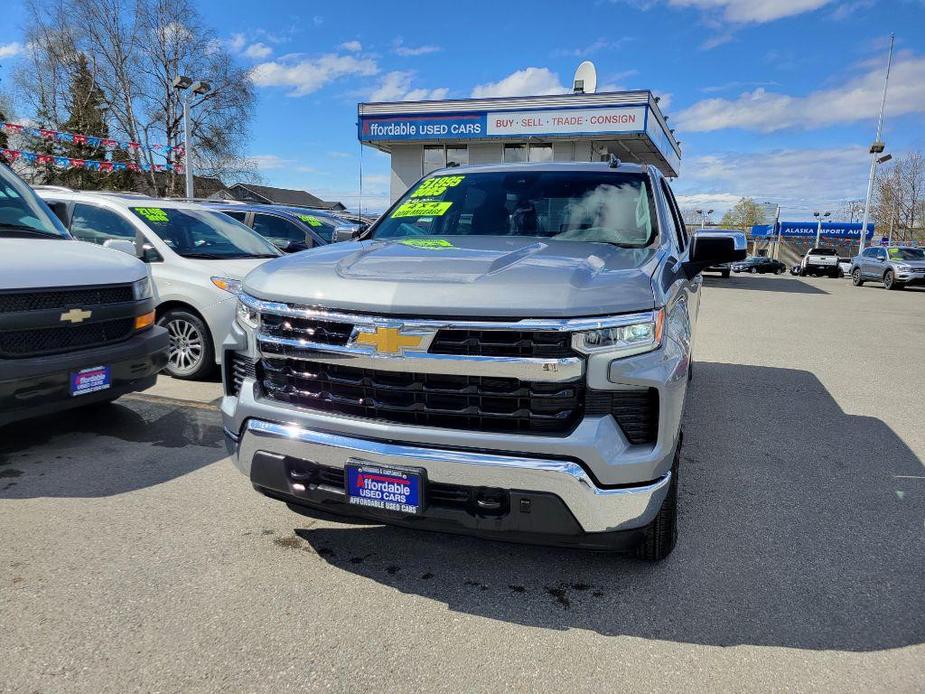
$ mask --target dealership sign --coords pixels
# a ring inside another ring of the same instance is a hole
[[[615,133],[643,133],[646,129],[646,106],[640,106],[572,109],[544,109],[509,111],[473,112],[462,114],[425,114],[360,116],[359,139],[363,141],[427,140],[442,139],[464,139],[568,135],[589,135]]]
[[[822,227],[820,236],[826,238],[853,239],[860,239],[862,224],[854,222],[824,222]],[[780,235],[784,237],[810,237],[815,238],[818,227],[818,222],[807,221],[809,222],[780,222]],[[752,227],[751,232],[752,237],[767,237],[776,235],[773,225],[757,225]],[[869,223],[867,227],[866,239],[870,240],[874,234],[874,225]]]

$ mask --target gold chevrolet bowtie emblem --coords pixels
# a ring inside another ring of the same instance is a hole
[[[75,324],[80,323],[92,316],[92,311],[74,308],[60,315],[60,321],[68,321]]]
[[[420,346],[424,336],[416,335],[406,335],[402,333],[400,328],[384,327],[377,327],[374,333],[360,332],[355,338],[354,343],[358,345],[366,345],[374,347],[376,352],[386,354],[398,354],[407,349],[412,349]]]

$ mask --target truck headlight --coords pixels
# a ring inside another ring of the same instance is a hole
[[[210,278],[213,285],[222,290],[236,295],[240,292],[242,284],[240,280],[224,277],[214,276]]]
[[[664,308],[649,313],[620,317],[619,324],[578,333],[573,336],[572,343],[573,348],[582,353],[589,354],[605,352],[614,356],[623,357],[644,353],[656,349],[661,343],[664,320]]]
[[[239,323],[243,326],[256,330],[259,326],[260,315],[258,311],[244,304],[239,297],[237,305],[236,316]]]
[[[137,281],[132,284],[133,298],[136,301],[152,298],[153,295],[151,282],[149,277],[146,277]]]

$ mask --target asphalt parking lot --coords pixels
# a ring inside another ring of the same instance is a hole
[[[925,690],[925,289],[888,292],[875,284],[855,289],[846,280],[763,276],[706,278],[685,427],[679,545],[669,559],[657,566],[600,554],[518,546],[375,526],[306,519],[255,493],[224,457],[215,383],[185,384],[163,378],[154,390],[107,407],[27,422],[0,431],[0,690],[13,691],[387,690],[738,690],[919,691]]]

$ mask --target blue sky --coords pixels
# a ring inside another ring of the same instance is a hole
[[[889,32],[896,32],[896,51],[884,139],[893,153],[925,148],[925,0],[619,0],[578,3],[528,1],[447,3],[289,2],[282,0],[200,0],[201,15],[244,65],[251,67],[259,98],[248,151],[268,184],[306,189],[323,197],[356,205],[360,161],[355,126],[357,101],[563,92],[580,60],[593,59],[603,88],[649,88],[659,95],[683,146],[682,172],[675,186],[684,207],[706,205],[722,211],[743,194],[783,204],[785,218],[798,218],[819,207],[838,209],[842,200],[864,196],[868,162],[865,152],[874,135]],[[19,0],[8,0],[0,30],[0,77],[5,83],[21,54],[23,11]],[[363,155],[365,204],[380,209],[388,199],[388,157],[366,148]]]

